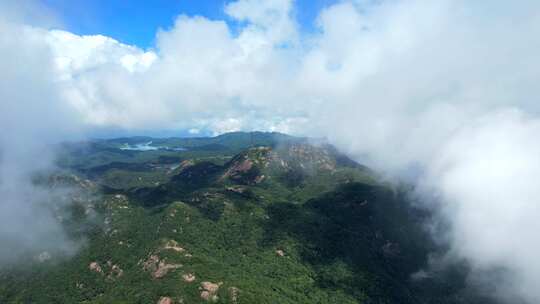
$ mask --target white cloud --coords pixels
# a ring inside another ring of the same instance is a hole
[[[122,44],[111,38],[102,35],[84,36],[80,36],[61,30],[51,30],[46,35],[46,40],[55,55],[56,66],[63,80],[68,80],[88,70],[95,69],[107,64],[118,65],[124,68],[129,72],[142,71],[146,70],[157,58],[156,54],[152,52],[144,52],[135,47]]]
[[[264,31],[250,38],[241,34],[234,38],[226,22],[212,21],[202,17],[179,16],[171,30],[158,32],[156,51],[143,51],[102,36],[78,36],[62,31],[50,31],[47,36],[60,70],[60,84],[65,88],[62,92],[66,100],[84,114],[89,125],[111,125],[130,128],[175,127],[188,128],[203,121],[208,122],[207,129],[233,119],[247,120],[241,124],[249,128],[254,121],[252,115],[256,111],[259,119],[271,119],[277,113],[287,117],[291,109],[289,105],[271,104],[278,99],[286,100],[291,92],[281,90],[287,83],[287,74],[291,74],[289,49],[274,49],[273,44],[253,48],[259,39],[266,40]]]
[[[268,47],[272,48],[275,45],[294,43],[297,37],[296,22],[291,17],[293,6],[292,0],[269,0],[265,1],[253,0],[241,0],[228,3],[225,8],[225,12],[231,17],[239,21],[246,22],[247,26],[243,30],[239,38],[244,48],[249,50],[264,47]]]
[[[0,14],[0,236],[0,266],[12,262],[24,254],[33,253],[37,250],[49,250],[55,254],[59,251],[63,253],[73,253],[75,245],[65,234],[60,223],[56,219],[49,201],[51,193],[35,186],[33,180],[37,172],[53,168],[53,155],[49,145],[77,132],[77,113],[63,103],[60,97],[59,91],[53,79],[54,67],[50,50],[43,38],[43,30],[20,25],[15,13],[6,17]],[[0,4],[0,13],[4,5]]]
[[[522,296],[530,303],[537,303],[540,299],[535,287],[540,283],[540,264],[536,258],[540,250],[540,246],[534,241],[538,234],[539,205],[540,191],[536,181],[540,170],[540,143],[536,138],[540,131],[540,120],[515,109],[507,109],[488,114],[465,124],[440,147],[429,164],[429,169],[422,183],[432,193],[440,194],[442,206],[441,212],[445,219],[449,219],[452,226],[452,234],[453,254],[467,259],[480,271],[487,271],[494,268],[506,268],[511,276],[505,283],[498,286],[498,293],[514,303],[517,296]]]
[[[530,303],[537,303],[540,294],[532,287],[540,283],[540,270],[533,256],[540,254],[540,248],[526,240],[534,240],[540,197],[534,177],[540,175],[537,140],[540,87],[536,84],[540,78],[540,2],[527,0],[514,5],[505,1],[342,1],[323,10],[317,20],[318,32],[307,35],[298,31],[291,1],[264,1],[243,0],[227,4],[224,11],[243,25],[237,35],[233,33],[226,22],[179,15],[172,29],[158,32],[156,50],[145,51],[102,36],[78,36],[66,32],[29,29],[24,34],[34,37],[44,36],[50,46],[58,66],[53,87],[66,105],[75,108],[88,126],[111,126],[137,129],[152,128],[180,128],[218,132],[255,129],[278,130],[327,137],[358,160],[395,175],[412,166],[423,167],[423,188],[439,194],[442,202],[448,206],[441,215],[452,224],[453,254],[467,258],[478,268],[503,267],[510,270],[517,282],[512,290]]]

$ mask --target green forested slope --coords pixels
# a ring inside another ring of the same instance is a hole
[[[178,147],[187,147],[186,151],[166,151],[126,152],[114,147],[127,139],[69,147],[60,162],[71,175],[64,177],[83,192],[90,192],[93,199],[77,203],[70,211],[75,216],[66,221],[66,226],[81,243],[79,250],[70,258],[54,256],[43,261],[28,259],[15,266],[0,269],[0,303],[154,303],[171,301],[177,303],[489,303],[464,287],[466,267],[461,264],[422,280],[412,280],[411,275],[426,266],[429,254],[438,250],[422,228],[424,218],[430,215],[408,206],[406,192],[381,182],[372,171],[351,161],[328,145],[312,145],[305,140],[279,135],[235,133],[212,140],[192,140],[168,139]]]

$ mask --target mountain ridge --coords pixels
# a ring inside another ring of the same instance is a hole
[[[458,264],[420,279],[414,279],[413,273],[429,268],[430,256],[440,250],[423,227],[429,213],[409,205],[407,189],[392,187],[381,181],[374,171],[351,160],[329,144],[312,144],[306,139],[269,140],[263,132],[258,135],[263,144],[252,145],[251,136],[243,133],[226,135],[225,146],[234,147],[221,150],[181,150],[123,151],[115,142],[80,153],[85,147],[67,149],[62,168],[70,174],[60,173],[51,184],[68,184],[94,199],[78,201],[67,207],[64,225],[74,237],[84,242],[72,258],[60,258],[49,252],[36,252],[37,259],[25,262],[20,269],[0,269],[0,303],[157,303],[163,300],[177,303],[493,303],[475,290],[466,286],[467,266]]]

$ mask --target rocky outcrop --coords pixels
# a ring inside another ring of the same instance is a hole
[[[117,278],[122,276],[123,274],[123,269],[119,268],[121,267],[115,264],[112,264],[110,274],[109,272],[108,278],[112,279],[113,278]]]
[[[268,178],[267,173],[277,170],[285,174],[298,171],[306,173],[315,172],[320,170],[334,172],[337,166],[337,161],[335,152],[328,146],[323,145],[319,146],[315,146],[305,143],[296,143],[280,146],[274,149],[270,147],[260,147],[252,148],[245,152],[236,156],[227,164],[225,173],[222,175],[221,180],[227,179],[236,183],[248,185],[255,185],[261,183]]]
[[[238,186],[234,186],[232,187],[226,187],[226,191],[234,193],[243,195],[244,194],[249,190],[245,187]]]
[[[160,259],[159,255],[150,255],[148,259],[142,263],[143,270],[150,272],[153,278],[156,279],[162,278],[167,275],[169,271],[182,267],[182,264],[171,264],[167,263],[165,259]]]
[[[232,162],[231,164],[224,174],[223,173],[222,179],[230,179],[234,181],[245,183],[249,181],[248,179],[251,172],[249,171],[256,171],[256,168],[254,168],[253,163],[250,159],[244,158],[245,159],[240,159]]]
[[[228,290],[229,298],[230,302],[234,304],[238,303],[238,301],[240,290],[236,287],[229,287]]]
[[[173,240],[170,240],[166,242],[166,243],[163,247],[164,250],[170,250],[182,253],[185,252],[185,249],[180,246],[179,245],[177,241]]]
[[[190,283],[194,282],[196,280],[196,276],[192,273],[186,273],[188,274],[184,274],[183,273],[182,278],[185,282]]]
[[[158,300],[157,304],[173,304],[173,302],[172,298],[168,297],[162,297]]]
[[[94,261],[89,264],[89,270],[103,275],[106,275],[107,279],[113,279],[121,277],[123,274],[123,269],[118,265],[111,262],[113,261],[108,261],[104,264],[102,265],[97,262]]]
[[[222,282],[218,283],[214,283],[207,281],[205,281],[201,283],[201,288],[200,286],[201,293],[200,295],[203,300],[211,302],[217,302],[219,298],[218,298],[217,294],[221,285],[222,285]]]
[[[196,163],[192,160],[185,160],[181,162],[180,165],[179,169],[182,170],[186,168],[194,165]]]
[[[102,268],[98,262],[91,262],[89,265],[89,269],[94,272],[99,273],[103,273],[103,272]]]
[[[252,148],[247,152],[236,156],[226,165],[227,169],[220,179],[224,180],[228,179],[236,183],[251,185],[261,183],[265,178],[261,171],[264,168],[268,166],[268,159],[267,154],[272,150],[267,147],[262,147],[258,148]]]

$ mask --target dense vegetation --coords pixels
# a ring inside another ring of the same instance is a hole
[[[72,216],[64,221],[73,237],[84,241],[75,256],[24,260],[20,264],[0,269],[0,303],[153,303],[170,300],[176,303],[489,303],[465,286],[467,265],[455,265],[431,275],[415,279],[413,274],[427,266],[429,255],[439,250],[424,231],[422,224],[429,214],[408,206],[406,191],[380,182],[372,171],[350,160],[330,146],[276,133],[233,133],[211,138],[179,139],[128,138],[64,144],[58,164],[64,169],[63,179],[91,199],[76,202],[70,209]],[[126,145],[149,142],[160,149],[142,151],[121,149]]]

